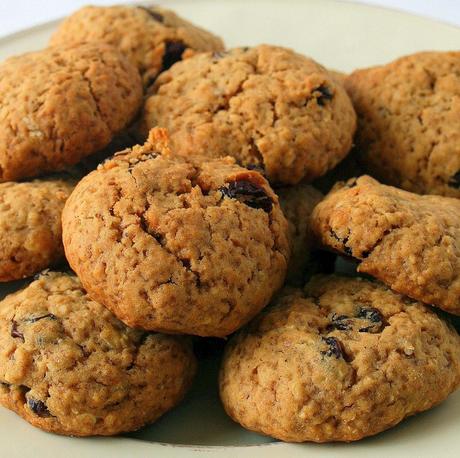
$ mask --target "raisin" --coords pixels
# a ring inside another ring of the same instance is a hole
[[[50,415],[45,403],[44,402],[40,400],[36,400],[32,398],[28,398],[27,400],[27,404],[30,409],[33,412],[40,417],[46,417]]]
[[[323,106],[325,105],[326,101],[333,99],[333,95],[329,88],[325,86],[321,85],[313,90],[313,92],[319,92],[320,94],[321,95],[317,96],[317,101],[318,105]]]
[[[34,323],[38,321],[43,319],[48,318],[52,320],[56,320],[57,318],[56,316],[50,313],[40,316],[30,318],[24,321],[27,321],[29,323]]]
[[[149,14],[152,18],[161,23],[165,22],[164,21],[164,17],[159,13],[154,11],[149,8],[141,6],[138,6],[138,8],[143,10]]]
[[[357,317],[371,322],[371,324],[363,327],[359,328],[359,332],[365,332],[376,333],[381,331],[385,324],[385,320],[380,311],[374,308],[370,307],[362,307],[358,309]]]
[[[330,325],[330,329],[336,329],[342,331],[350,330],[351,326],[350,322],[345,320],[349,320],[349,317],[345,315],[338,315],[334,314],[331,321],[332,321]]]
[[[343,246],[343,248],[342,249],[345,255],[352,257],[352,251],[350,247],[346,246],[347,242],[348,244],[349,237],[350,236],[348,236],[344,238],[340,238],[337,234],[333,229],[330,229],[330,235],[336,240],[340,242]]]
[[[448,184],[451,187],[458,189],[460,188],[460,170],[450,178]]]
[[[341,359],[339,358],[345,359],[344,356],[344,350],[341,342],[337,339],[333,337],[322,337],[322,339],[329,347],[329,349],[325,351],[321,351],[321,354],[330,357],[334,356],[337,359]]]
[[[18,325],[16,321],[12,320],[12,325],[11,329],[10,334],[13,338],[18,338],[22,339],[23,343],[25,341],[23,333],[20,332],[17,327]]]
[[[173,64],[181,60],[182,55],[186,48],[186,47],[183,43],[174,41],[165,41],[165,51],[163,56],[162,65],[162,69],[165,70],[169,69]]]
[[[273,203],[270,197],[268,196],[263,188],[247,180],[236,180],[229,183],[227,187],[221,187],[219,190],[224,197],[235,199],[243,203],[252,208],[261,209],[268,213],[272,210]]]
[[[379,322],[383,322],[384,319],[380,311],[372,307],[360,307],[358,311],[357,317],[365,319],[375,323]]]
[[[344,245],[344,252],[346,255],[351,257],[352,255],[352,251],[350,247]]]

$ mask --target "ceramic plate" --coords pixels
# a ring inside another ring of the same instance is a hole
[[[135,433],[121,437],[80,439],[62,437],[42,432],[34,428],[11,412],[0,408],[0,448],[2,457],[40,458],[59,456],[70,458],[99,457],[138,457],[153,456],[186,458],[201,456],[221,458],[248,457],[255,458],[338,457],[345,458],[373,457],[459,457],[458,424],[460,417],[460,392],[450,397],[447,402],[430,411],[407,420],[392,430],[354,444],[285,444],[245,431],[226,417],[219,403],[216,382],[218,361],[210,358],[202,364],[193,390],[182,404],[153,425]],[[235,0],[222,1],[202,0],[186,1],[155,2],[165,4],[184,16],[223,37],[228,47],[258,44],[262,42],[287,46],[312,57],[328,67],[344,71],[386,62],[404,54],[420,50],[445,50],[458,49],[460,41],[460,29],[448,25],[390,10],[330,0],[265,0],[261,1]],[[53,22],[0,39],[0,58],[44,47],[57,23]],[[0,297],[20,286],[17,282],[0,287]]]

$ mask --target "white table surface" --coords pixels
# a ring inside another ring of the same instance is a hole
[[[116,3],[129,3],[129,0],[0,0],[0,37],[4,36],[41,23],[64,16],[84,5],[90,3],[104,5],[108,5]],[[420,15],[430,17],[460,26],[460,0],[356,0],[363,3],[385,6],[390,8],[408,11]],[[157,0],[152,3],[167,5],[167,0]],[[215,0],[219,1],[232,1],[230,0]]]

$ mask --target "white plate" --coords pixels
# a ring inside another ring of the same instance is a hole
[[[195,457],[201,455],[218,458],[251,457],[255,458],[336,457],[350,458],[369,457],[459,457],[458,422],[460,415],[460,392],[450,397],[447,402],[430,411],[407,420],[394,429],[374,437],[352,444],[285,444],[245,431],[225,416],[218,400],[216,384],[217,361],[208,361],[201,366],[199,375],[191,394],[182,405],[153,425],[127,437],[78,439],[62,437],[42,432],[34,428],[6,409],[0,409],[0,456],[10,458],[79,457],[139,457],[159,455],[163,457]],[[328,0],[253,1],[247,0],[218,1],[206,0],[185,1],[162,2],[191,20],[223,36],[228,46],[251,45],[263,42],[288,46],[313,57],[328,67],[345,71],[386,62],[404,54],[426,49],[458,49],[460,42],[460,29],[448,25],[390,10]],[[57,23],[53,22],[12,35],[0,40],[0,58],[43,47]],[[0,287],[0,295],[18,286],[17,284]]]

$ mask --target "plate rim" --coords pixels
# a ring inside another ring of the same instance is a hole
[[[400,8],[392,7],[384,5],[377,5],[365,3],[363,1],[355,0],[326,0],[327,2],[339,4],[350,4],[355,7],[360,7],[373,10],[383,10],[391,13],[395,13],[400,15],[413,17],[430,22],[438,23],[456,30],[460,30],[460,25],[438,18],[432,18],[423,14],[406,11]],[[58,16],[60,17],[47,21],[41,22],[38,24],[28,27],[23,28],[0,37],[0,46],[7,42],[23,37],[31,32],[38,32],[42,30],[58,24],[68,16]],[[152,2],[144,1],[135,1],[133,2],[129,2],[128,5],[137,6],[148,6]],[[288,2],[294,2],[303,3],[303,0],[288,0]],[[218,0],[223,3],[231,3],[232,0]],[[174,0],[177,2],[186,3],[190,2],[187,0]],[[252,0],[252,2],[256,2],[263,3],[265,0]],[[167,0],[159,0],[162,2],[159,6],[165,6],[162,4]],[[103,6],[110,6],[108,5],[100,5]]]

